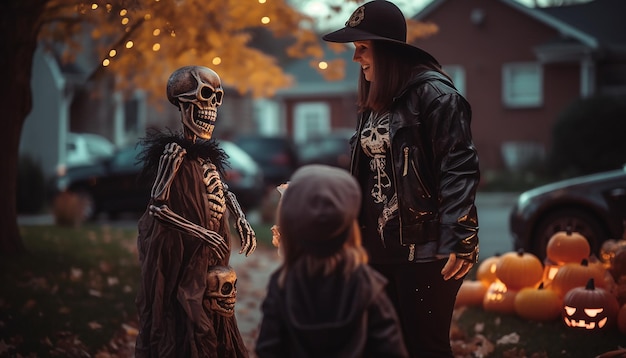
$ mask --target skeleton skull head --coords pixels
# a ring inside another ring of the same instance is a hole
[[[173,104],[178,107],[181,112],[182,122],[185,128],[185,132],[204,139],[210,139],[212,134],[217,117],[217,109],[222,103],[224,92],[221,86],[221,82],[217,73],[208,68],[200,66],[186,66],[177,70],[170,76],[167,86],[167,96],[169,101]]]
[[[237,276],[234,270],[229,266],[213,266],[209,268],[207,275],[207,288],[205,298],[209,299],[209,305],[210,309],[223,316],[230,317],[234,315],[234,307],[236,302],[237,288],[236,290]]]

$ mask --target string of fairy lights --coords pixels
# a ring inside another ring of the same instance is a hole
[[[128,26],[132,23],[127,9],[121,9],[119,12],[120,22],[125,28],[126,32],[128,32],[132,29]],[[103,59],[102,64],[103,67],[107,67],[111,65],[113,59],[119,52],[117,49],[113,48],[108,51],[108,56]],[[173,29],[165,31],[159,28],[154,28],[152,34],[155,39],[159,38],[163,32],[169,32],[170,37],[176,37],[176,33]],[[122,45],[126,49],[132,49],[135,44],[131,39],[125,41]],[[152,51],[157,52],[161,50],[161,44],[157,39],[152,46]],[[261,24],[266,25],[272,21],[269,16],[264,16],[259,19]],[[212,60],[213,65],[218,65],[222,63],[221,57],[215,56]],[[107,12],[110,13],[114,6],[108,2],[104,7]],[[100,8],[100,5],[96,3],[92,3],[90,8],[93,12]],[[145,22],[152,18],[152,14],[146,14],[142,17]],[[268,0],[257,0],[259,4],[265,4]],[[161,0],[154,0],[155,2],[159,2]]]

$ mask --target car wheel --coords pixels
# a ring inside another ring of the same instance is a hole
[[[564,209],[548,214],[545,218],[541,219],[533,232],[532,243],[533,254],[536,255],[543,261],[546,256],[546,248],[549,240],[556,232],[563,231],[567,231],[568,227],[573,231],[579,233],[587,239],[590,245],[592,253],[597,254],[599,250],[600,245],[607,237],[606,231],[602,223],[592,216],[580,210],[570,209]]]
[[[95,201],[92,194],[85,190],[81,190],[76,192],[76,193],[81,200],[83,205],[83,218],[87,220],[91,220],[95,217],[96,213],[96,206]]]

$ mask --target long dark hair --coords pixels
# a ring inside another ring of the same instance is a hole
[[[428,70],[432,70],[440,73],[447,77],[449,76],[443,72],[440,65],[421,53],[408,47],[387,41],[373,40],[372,45],[374,68],[374,77],[371,83],[365,79],[362,69],[360,75],[357,96],[357,105],[360,112],[371,110],[375,112],[381,112],[391,107],[393,100],[415,75]]]
[[[361,232],[357,221],[355,220],[350,229],[345,232],[347,239],[343,246],[330,256],[321,258],[311,255],[300,243],[296,237],[281,236],[279,249],[283,258],[283,263],[280,269],[279,282],[279,286],[283,287],[288,272],[300,266],[309,275],[321,274],[324,276],[328,276],[333,273],[341,273],[347,277],[360,266],[368,263],[368,256],[364,248],[361,244]],[[280,219],[277,226],[280,231]]]

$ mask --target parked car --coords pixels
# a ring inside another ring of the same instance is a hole
[[[133,145],[119,150],[109,159],[93,164],[68,168],[66,174],[58,178],[57,183],[58,190],[75,192],[86,201],[85,217],[92,218],[101,213],[106,213],[113,217],[122,212],[143,212],[148,204],[152,184],[151,180],[142,180],[141,176],[142,164],[137,161],[138,154],[142,151],[142,147]],[[225,168],[225,182],[236,196],[241,206],[245,210],[253,209],[260,204],[263,193],[263,182],[262,171],[250,156],[232,142],[220,141],[220,145],[229,157],[228,161],[230,166]]]
[[[354,135],[355,131],[351,129],[338,129],[326,135],[312,138],[300,145],[298,153],[301,165],[314,164],[324,164],[348,170],[350,165],[350,147],[349,140]]]
[[[114,153],[116,148],[114,144],[106,138],[98,134],[86,133],[68,133],[66,139],[66,154],[65,163],[67,167],[71,167],[92,164],[103,159],[110,158]]]
[[[578,177],[549,184],[527,191],[521,194],[510,215],[510,228],[513,238],[514,249],[522,249],[527,252],[533,253],[543,260],[546,254],[546,247],[549,240],[554,233],[570,229],[583,235],[589,242],[593,253],[598,255],[603,242],[609,239],[621,239],[624,234],[626,215],[626,166],[622,169]]]
[[[264,176],[266,187],[274,187],[287,181],[298,166],[298,157],[296,148],[292,140],[284,136],[267,136],[254,134],[252,135],[242,135],[235,138],[234,142],[251,156],[260,166]]]

